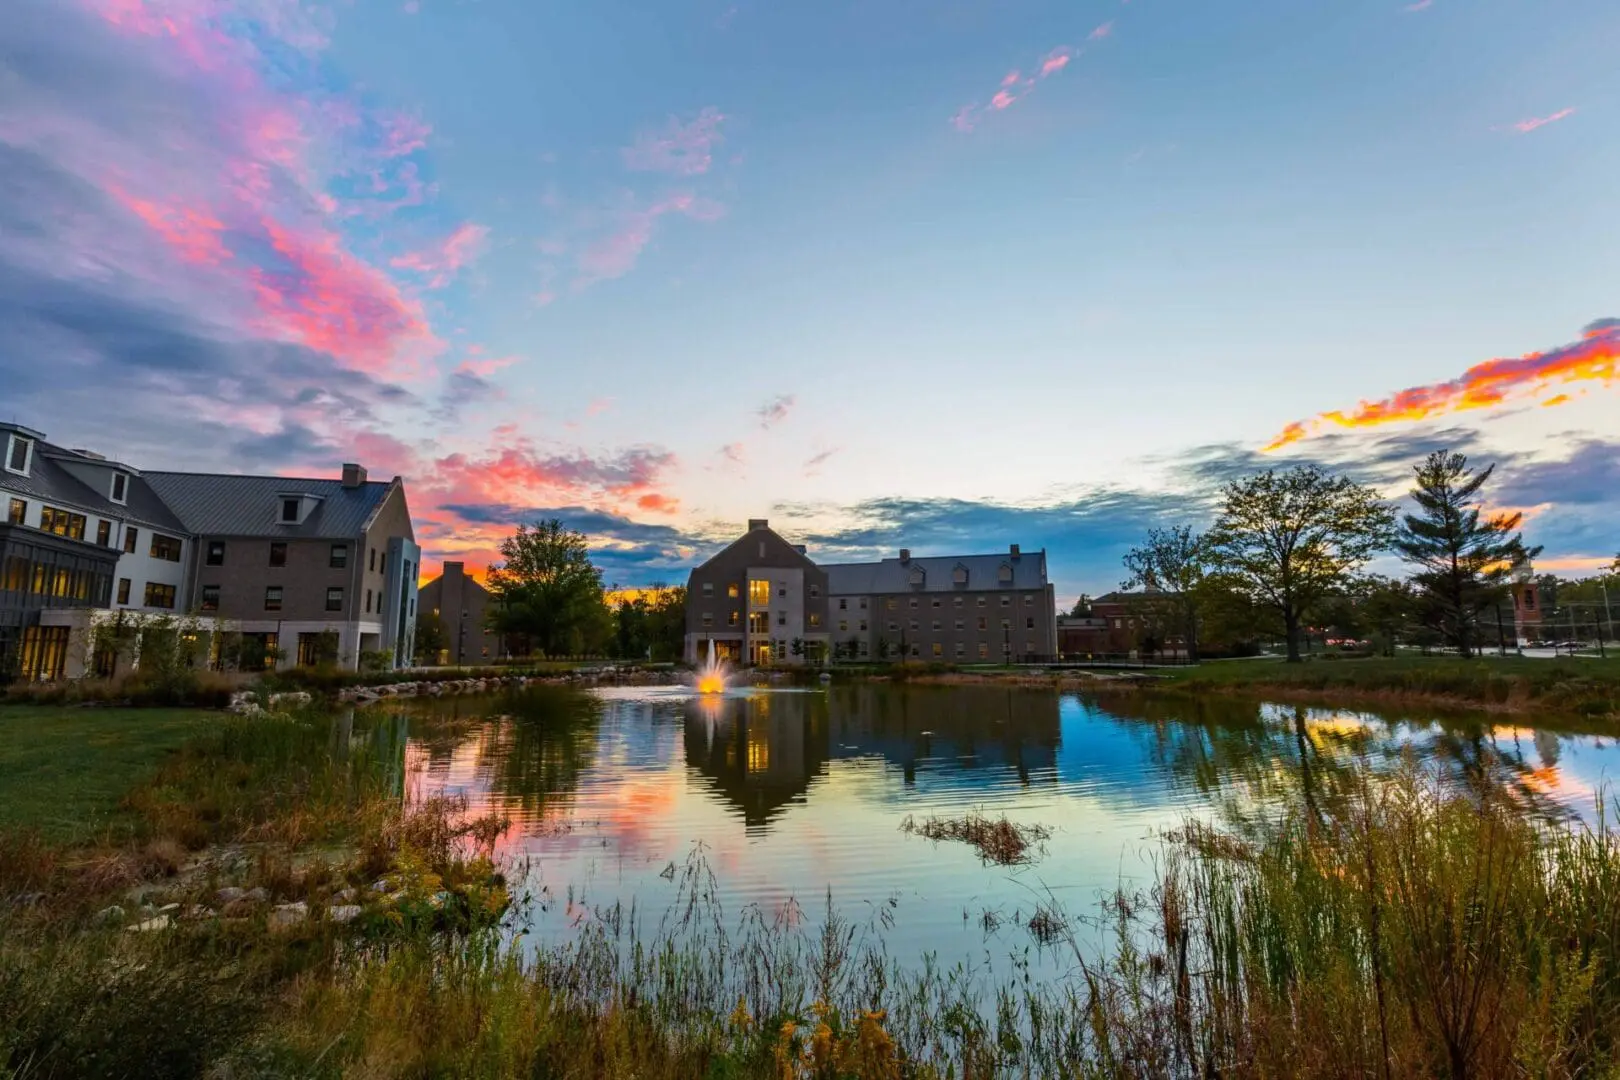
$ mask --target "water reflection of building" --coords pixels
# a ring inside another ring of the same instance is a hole
[[[789,804],[805,795],[813,778],[822,772],[828,757],[827,703],[822,695],[790,693],[693,701],[685,722],[685,747],[687,764],[711,779],[719,792],[742,813],[749,827],[763,826]]]
[[[772,693],[692,702],[686,715],[685,741],[688,764],[707,777],[752,826],[764,826],[785,807],[807,796],[812,782],[832,760],[880,757],[901,770],[908,785],[924,772],[930,784],[988,788],[1040,778],[1055,779],[1060,730],[1059,698],[1053,694],[957,687],[896,688],[867,685],[834,688],[826,693]]]

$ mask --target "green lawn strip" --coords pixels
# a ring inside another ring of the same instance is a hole
[[[55,707],[0,707],[0,830],[36,830],[48,843],[71,844],[84,842],[109,832],[126,834],[135,828],[135,817],[121,805],[129,791],[152,775],[164,758],[221,715],[198,710],[164,709],[54,708]]]

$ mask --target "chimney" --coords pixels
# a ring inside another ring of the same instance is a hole
[[[1019,559],[1021,554],[1020,545],[1015,543],[1010,545],[1010,558],[1015,561]]]
[[[464,577],[464,562],[460,561],[446,561],[443,565],[442,570],[443,576],[447,579],[458,579]]]
[[[763,530],[768,528],[768,519],[749,519],[748,524],[748,528],[749,532]]]
[[[900,549],[899,554],[899,560],[903,566],[910,563],[911,553],[910,549]]]
[[[345,463],[342,467],[342,486],[347,489],[358,488],[366,483],[367,475],[366,470],[357,463]]]

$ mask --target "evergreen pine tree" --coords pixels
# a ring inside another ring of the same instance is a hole
[[[1494,464],[1478,471],[1468,468],[1465,454],[1437,450],[1415,467],[1416,485],[1412,492],[1419,513],[1405,515],[1394,543],[1397,551],[1418,569],[1413,578],[1431,625],[1464,656],[1472,655],[1476,640],[1475,623],[1482,610],[1502,601],[1507,596],[1507,578],[1515,564],[1534,558],[1541,548],[1526,548],[1517,530],[1524,516],[1517,512],[1489,517],[1481,516],[1478,493],[1494,472]]]

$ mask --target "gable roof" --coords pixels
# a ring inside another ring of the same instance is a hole
[[[128,521],[177,532],[185,531],[181,522],[146,481],[143,474],[117,463],[89,457],[36,438],[29,476],[22,476],[8,471],[0,472],[0,488],[77,510],[88,511],[102,517]],[[125,472],[129,477],[124,505],[117,504],[73,475],[62,465],[63,461],[80,462]]]
[[[825,569],[808,557],[802,548],[789,542],[769,526],[760,526],[749,530],[691,571],[695,575],[715,563],[726,559],[746,543],[756,543],[763,539],[775,549],[767,555],[768,559],[784,559],[810,570]]]
[[[988,555],[913,557],[905,564],[897,557],[869,563],[825,564],[821,567],[828,573],[828,594],[847,595],[916,592],[967,592],[1034,589],[1046,587],[1045,552],[1023,552],[1016,560],[1007,552]],[[966,586],[958,587],[953,583],[953,571],[960,566],[968,570],[968,580]],[[999,581],[999,570],[1005,564],[1013,569],[1013,581],[1006,583]],[[912,571],[920,568],[925,574],[924,584],[920,587],[910,584]]]
[[[393,482],[371,481],[346,489],[341,480],[196,473],[149,472],[142,474],[160,498],[172,509],[186,530],[199,535],[291,538],[298,539],[347,539],[359,536],[394,486]],[[301,524],[284,524],[278,521],[279,498],[294,495],[314,496],[320,500]]]

